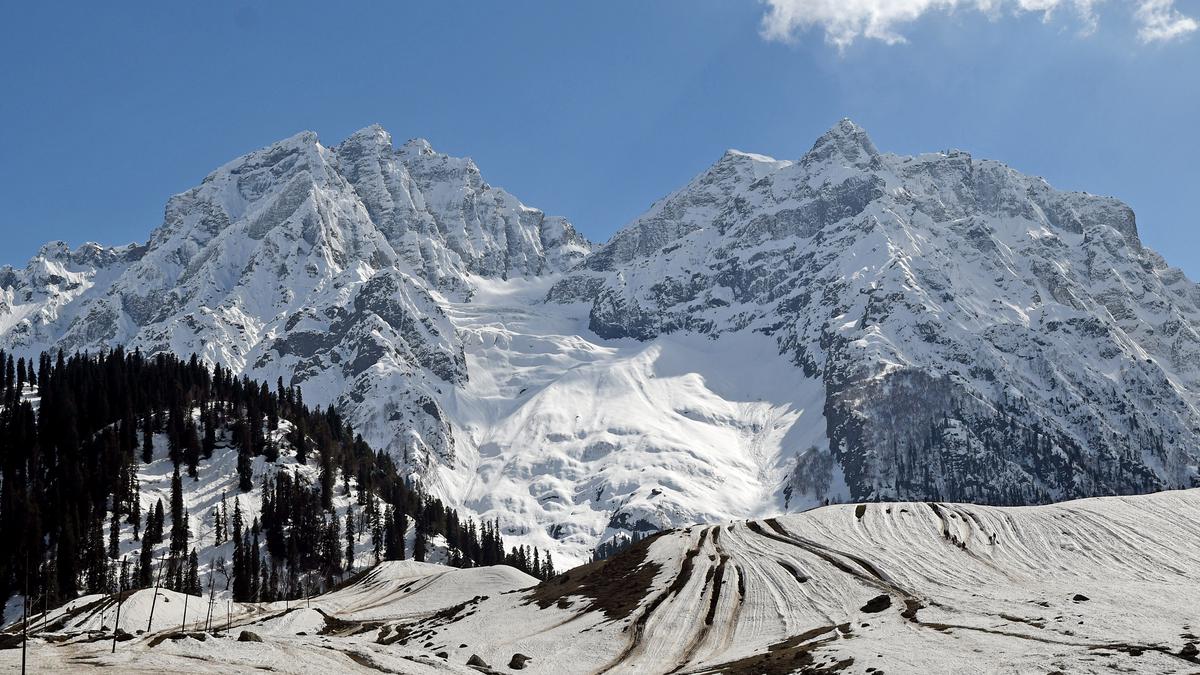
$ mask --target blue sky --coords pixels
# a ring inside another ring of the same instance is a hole
[[[842,17],[833,0],[713,0],[589,3],[516,1],[499,3],[435,2],[3,3],[0,16],[0,264],[22,265],[46,240],[142,242],[161,220],[164,201],[232,158],[300,130],[313,129],[328,145],[375,121],[398,139],[422,135],[441,151],[475,158],[489,182],[509,189],[526,203],[569,218],[590,238],[600,240],[733,147],[788,159],[800,156],[818,135],[844,115],[865,126],[881,149],[906,153],[955,147],[1000,160],[1066,188],[1116,195],[1136,208],[1143,239],[1200,280],[1200,221],[1196,208],[1200,171],[1200,36],[1180,20],[1200,14],[1200,0],[1109,0],[1086,16],[1064,6],[1050,16],[1018,10],[1025,0],[993,0],[1001,9],[983,14],[968,0],[880,0],[885,11]],[[1147,19],[1132,6],[1168,6],[1167,37],[1146,39]]]

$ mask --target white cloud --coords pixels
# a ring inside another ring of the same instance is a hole
[[[1141,0],[1136,11],[1136,16],[1140,26],[1138,35],[1143,42],[1168,41],[1173,40],[1197,30],[1200,26],[1194,18],[1185,15],[1178,11],[1174,6],[1173,0]]]
[[[1080,29],[1085,35],[1094,32],[1099,20],[1096,6],[1104,0],[763,0],[769,6],[762,23],[762,34],[767,39],[785,41],[793,39],[798,32],[817,27],[823,29],[827,41],[841,49],[861,38],[873,39],[892,44],[906,41],[898,29],[929,13],[950,13],[960,10],[981,12],[996,19],[1007,13],[1040,13],[1048,22],[1058,10],[1065,10],[1075,15],[1081,23]],[[1180,12],[1175,6],[1175,0],[1123,0],[1120,4],[1133,8],[1133,16],[1139,28],[1138,35],[1143,42],[1170,41],[1191,33],[1200,26],[1195,19]]]

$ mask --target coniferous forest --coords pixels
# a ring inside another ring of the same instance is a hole
[[[208,590],[211,578],[202,580],[183,501],[182,481],[200,479],[199,470],[219,446],[237,448],[238,493],[225,496],[211,514],[217,544],[233,542],[232,561],[217,560],[235,601],[271,601],[321,592],[355,571],[354,542],[369,541],[374,560],[426,559],[434,536],[445,538],[450,566],[509,564],[543,580],[555,574],[549,555],[523,546],[506,551],[497,522],[472,522],[404,479],[388,454],[372,449],[333,408],[317,409],[306,406],[299,388],[254,382],[223,368],[162,354],[151,357],[119,349],[103,354],[41,355],[37,363],[0,352],[0,577],[0,608],[13,594],[40,598],[49,607],[83,594],[161,585],[194,595]],[[155,435],[165,435],[172,471],[170,504],[143,505],[139,491],[139,469],[153,460]],[[254,476],[254,458],[277,462],[282,446],[294,453],[297,465],[316,466],[316,481],[283,469]],[[139,541],[140,555],[121,556],[119,539],[123,526]],[[245,518],[241,504],[251,491],[258,492],[260,518]],[[352,497],[352,505],[340,519],[332,505],[336,494]],[[416,530],[409,552],[409,528]]]

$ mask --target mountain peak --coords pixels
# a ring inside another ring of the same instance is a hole
[[[763,155],[739,150],[731,148],[725,151],[720,161],[764,161],[768,162],[775,161],[773,158]]]
[[[841,163],[858,168],[866,168],[878,161],[879,154],[866,131],[848,118],[843,118],[818,139],[802,160],[805,164],[824,163],[839,159]]]
[[[754,181],[792,163],[785,160],[777,160],[769,156],[732,149],[728,149],[716,163],[707,172],[707,176],[724,176],[739,175]]]
[[[309,130],[305,130],[283,139],[269,147],[267,149],[283,147],[308,146],[313,146],[319,144],[319,138],[316,132]]]
[[[400,154],[407,157],[424,156],[437,154],[430,144],[425,138],[414,138],[405,142],[398,150]]]
[[[379,123],[374,123],[353,133],[343,141],[343,145],[368,143],[384,145],[390,145],[391,141],[391,135]]]
[[[347,159],[352,163],[360,158],[371,158],[376,161],[385,155],[389,155],[393,152],[391,135],[379,124],[372,124],[353,133],[336,146],[335,150],[340,157]],[[352,174],[357,173],[351,169]]]

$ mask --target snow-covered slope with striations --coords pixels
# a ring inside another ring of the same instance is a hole
[[[506,567],[457,570],[401,563],[386,563],[341,590],[314,598],[303,606],[235,605],[231,628],[217,636],[165,638],[162,630],[121,643],[113,656],[106,633],[85,633],[116,613],[110,598],[72,615],[59,630],[36,631],[31,650],[34,663],[69,668],[114,666],[187,672],[248,672],[274,657],[277,670],[303,673],[330,666],[340,671],[456,672],[469,662],[501,672],[563,673],[669,673],[900,672],[904,673],[1191,672],[1200,664],[1195,608],[1200,602],[1200,489],[1131,497],[1098,498],[1047,506],[1009,508],[918,502],[833,506],[776,518],[691,527],[652,538],[605,562],[581,567],[529,589],[527,578]],[[146,592],[129,603],[132,615],[144,622]],[[263,643],[234,642],[243,628],[257,632]],[[0,663],[15,664],[19,650],[0,650]],[[169,613],[178,622],[178,597],[171,596]]]
[[[374,446],[387,449],[442,498],[499,519],[514,542],[552,548],[565,562],[582,561],[596,541],[624,533],[804,509],[826,501],[936,498],[1011,504],[1195,486],[1200,445],[1200,288],[1140,243],[1132,210],[1113,198],[1060,191],[1000,164],[955,151],[908,157],[880,153],[860,127],[843,120],[795,162],[733,151],[594,250],[561,218],[549,217],[485,182],[473,162],[436,153],[420,139],[395,148],[385,130],[370,126],[331,148],[305,132],[231,162],[168,203],[164,222],[146,245],[120,249],[48,247],[23,270],[0,269],[0,346],[25,354],[48,348],[93,349],[114,345],[200,356],[263,380],[300,384],[308,402],[337,405]]]

